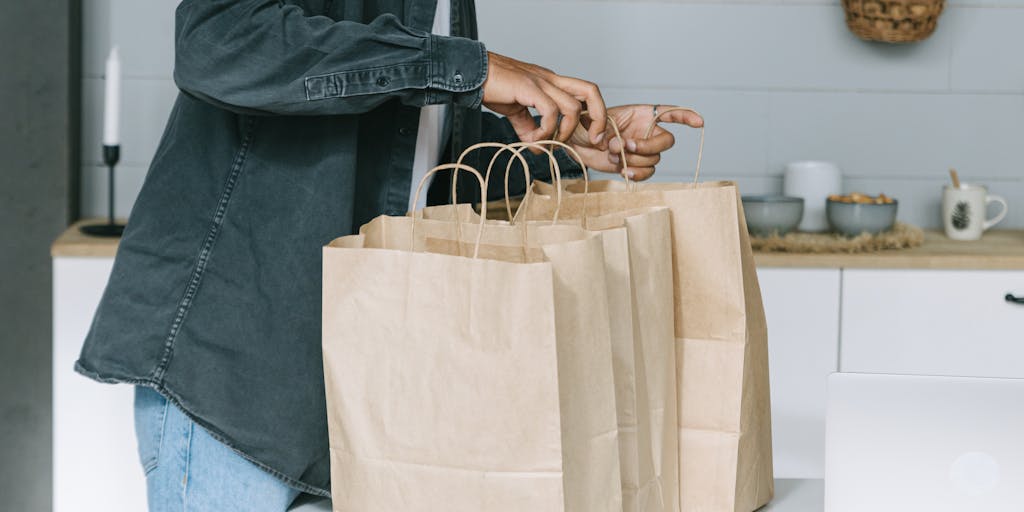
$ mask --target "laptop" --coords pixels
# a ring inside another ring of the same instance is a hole
[[[825,512],[974,512],[1024,511],[1024,380],[838,373],[830,376],[826,431]]]

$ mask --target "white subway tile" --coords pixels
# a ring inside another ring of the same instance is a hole
[[[156,150],[178,91],[171,80],[151,80],[125,79],[122,90],[121,135],[121,161],[126,163],[147,166]],[[82,91],[83,100],[82,115],[82,159],[84,164],[102,164],[103,90],[103,81],[99,79],[84,79]]]
[[[1008,9],[1004,8],[955,8],[947,15],[955,28],[951,58],[951,83],[954,90],[1024,92],[1024,68],[1021,64],[1020,50],[1024,47],[1024,8]],[[1024,7],[1024,0],[1019,4]]]
[[[105,61],[112,46],[111,41],[111,29],[110,0],[90,0],[82,3],[82,48],[82,71],[84,76],[101,77],[104,73]]]
[[[719,180],[727,180],[736,182],[742,195],[778,195],[782,194],[783,186],[783,181],[782,176],[741,176],[719,175],[712,174],[707,177],[706,181]]]
[[[108,170],[105,166],[93,165],[84,165],[81,170],[81,214],[83,218],[97,217],[104,218],[108,215]],[[127,218],[142,186],[148,167],[136,165],[118,165],[115,171],[115,218]]]
[[[83,3],[83,73],[85,77],[98,78],[103,77],[105,61],[112,46],[118,46],[122,61],[123,74],[127,78],[170,78],[173,70],[174,60],[174,12],[180,0],[89,0]]]
[[[947,8],[964,7],[968,7],[1003,8],[1019,8],[1024,7],[1024,0],[947,0]]]
[[[847,175],[866,177],[920,177],[943,176],[951,166],[966,174],[1016,179],[1024,172],[1024,96],[924,94],[784,93],[771,94],[771,115],[769,168],[780,173],[785,163],[795,160],[820,159],[836,161]]]
[[[481,39],[494,51],[545,65],[563,73],[586,78],[608,87],[686,87],[758,89],[777,88],[817,89],[946,90],[948,85],[950,30],[939,30],[928,40],[912,45],[888,45],[861,41],[847,30],[841,6],[812,4],[631,2],[619,1],[516,1],[483,0],[478,3]]]

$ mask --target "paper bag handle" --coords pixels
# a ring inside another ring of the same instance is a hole
[[[645,134],[644,139],[649,139],[658,125],[659,120],[664,115],[676,111],[685,111],[699,115],[701,114],[690,108],[673,106],[658,112]],[[700,131],[699,146],[695,174],[693,184],[695,185],[699,182],[699,178],[702,164],[702,159],[705,137],[705,128],[702,124]]]
[[[578,153],[569,146],[558,141],[550,140],[531,143],[518,142],[509,144],[495,143],[480,143],[469,147],[461,154],[457,162],[461,164],[468,154],[479,149],[488,148],[498,148],[491,160],[485,173],[485,180],[489,182],[493,167],[503,152],[510,150],[513,154],[506,166],[505,175],[505,201],[507,217],[514,222],[518,215],[512,213],[509,183],[511,169],[515,159],[519,160],[523,168],[525,182],[529,184],[531,180],[528,162],[522,155],[522,150],[526,148],[534,148],[540,150],[548,155],[553,178],[559,186],[557,202],[553,224],[558,219],[561,202],[561,176],[559,164],[552,151],[544,147],[554,145],[561,146],[569,150],[586,172],[586,167]],[[457,202],[457,190],[455,186],[458,177],[453,177],[452,197],[453,203]],[[528,201],[532,191],[528,186],[524,198],[524,204]]]
[[[517,143],[509,145],[510,149],[520,153],[527,148],[539,145],[544,146],[553,146],[563,148],[581,167],[583,173],[585,184],[584,194],[589,193],[590,179],[586,163],[576,150],[569,145],[555,140],[551,140],[534,143]],[[551,173],[556,191],[556,207],[552,217],[552,226],[558,222],[563,196],[560,167],[550,152],[552,160]],[[511,212],[509,193],[509,169],[511,165],[511,159],[506,169],[505,182],[506,207],[511,222],[515,224],[526,207],[531,195],[532,187],[528,187],[526,196],[514,216]],[[587,199],[585,194],[583,203],[584,227],[587,207]]]
[[[561,181],[561,170],[553,151],[545,146],[562,145],[571,150],[571,148],[557,141],[541,141],[533,143],[527,143],[521,142],[509,144],[497,152],[492,158],[488,166],[485,176],[490,176],[494,165],[503,152],[509,151],[519,158],[524,150],[530,148],[537,149],[547,154],[549,159],[549,168],[551,176],[558,190],[555,209],[552,224],[557,223],[562,202]],[[512,213],[509,183],[512,165],[514,161],[511,157],[506,166],[504,184],[506,212],[511,223],[515,225],[522,204],[515,214]],[[524,166],[524,176],[527,187],[523,202],[523,205],[527,204],[532,196],[532,189],[529,185],[532,179],[529,169]]]
[[[504,184],[504,189],[506,213],[510,221],[514,224],[515,217],[512,212],[509,183],[512,164],[517,157],[521,162],[525,162],[521,152],[527,148],[533,148],[548,154],[549,166],[553,178],[560,186],[561,180],[561,174],[560,167],[552,151],[542,146],[552,141],[543,141],[534,143],[513,143],[505,145],[494,154],[486,169],[485,176],[489,179],[495,164],[503,152],[510,151],[513,156],[509,160],[506,166]],[[532,179],[528,164],[523,163],[524,179],[527,186],[523,202],[528,202],[533,191],[529,185]],[[554,217],[557,221],[561,205],[561,195],[559,193]]]
[[[460,170],[470,172],[477,178],[481,188],[482,194],[485,196],[487,188],[487,182],[481,174],[475,169],[467,165],[457,163],[455,164],[446,164],[440,165],[426,172],[418,184],[414,198],[414,204],[418,204],[419,198],[425,185],[430,177],[439,172],[446,170],[454,170],[454,175],[457,175]],[[478,258],[484,228],[487,214],[486,208],[482,208],[480,216],[479,227],[475,244],[473,256],[474,259]],[[412,225],[411,248],[411,252],[415,252],[417,220],[422,219],[422,211],[408,213],[413,219]],[[456,244],[461,248],[461,222],[457,215],[454,221],[456,226],[457,233]]]
[[[506,165],[504,184],[504,189],[506,213],[512,225],[515,225],[516,216],[512,214],[510,198],[509,181],[512,165],[516,157],[523,162],[522,151],[528,148],[535,148],[548,155],[550,172],[556,182],[556,186],[561,187],[561,170],[553,151],[543,146],[549,140],[535,143],[517,143],[507,144],[493,155],[485,173],[485,179],[489,180],[495,163],[504,151],[509,151],[513,153]],[[527,186],[523,201],[523,205],[527,204],[532,196],[532,189],[529,185],[531,181],[531,174],[528,165],[523,164],[524,180]],[[523,238],[523,251],[524,261],[528,261],[529,231],[527,224],[523,222],[522,226]],[[562,193],[559,189],[557,206],[554,212],[552,224],[556,224],[561,206]]]
[[[622,143],[620,149],[620,160],[623,164],[623,168],[621,174],[628,184],[631,181],[628,175],[628,164],[625,149],[625,143],[621,136],[621,132],[617,122],[612,116],[607,115],[606,118],[609,125],[612,129],[615,135]],[[586,182],[585,185],[585,193],[589,191],[589,169],[583,162],[581,158],[578,158],[584,173]],[[589,115],[589,111],[583,111],[580,116],[585,116]],[[581,129],[581,125],[577,125],[577,129]]]
[[[542,146],[543,143],[521,143],[507,144],[486,142],[476,144],[463,151],[456,164],[461,165],[466,156],[473,151],[485,148],[498,148],[489,163],[483,178],[485,184],[490,182],[490,178],[495,164],[503,152],[508,151],[513,152],[506,166],[505,183],[505,200],[508,219],[513,219],[509,195],[509,179],[511,172],[511,168],[516,159],[520,161],[526,183],[529,184],[531,178],[529,164],[522,154],[522,150],[528,147],[536,148],[548,155],[552,174],[558,182],[560,188],[561,173],[558,162],[552,151]],[[528,260],[527,249],[529,245],[527,225],[523,223],[523,245],[524,261]],[[453,186],[451,191],[453,205],[457,203],[457,189],[455,185],[457,180],[457,173],[452,178]],[[481,207],[482,217],[486,216],[486,206],[482,203]],[[528,186],[524,202],[528,201],[531,191]],[[559,206],[561,202],[561,192],[559,192]],[[486,191],[481,197],[486,200]],[[556,220],[558,213],[557,208],[555,214]]]
[[[497,148],[499,155],[509,144],[493,142],[481,142],[473,145],[465,149],[460,155],[456,162],[458,165],[462,165],[466,157],[472,152],[487,148]],[[451,202],[453,205],[457,204],[457,189],[458,173],[454,173],[452,177],[451,190]],[[519,154],[513,155],[520,160],[528,177],[528,164],[525,158]],[[481,197],[482,208],[487,199],[486,191]],[[489,171],[485,177],[485,181],[489,181]]]
[[[494,148],[498,149],[492,157],[484,174],[485,181],[489,183],[493,168],[500,156],[506,151],[511,151],[512,155],[506,166],[504,184],[506,212],[509,219],[514,220],[516,216],[512,211],[510,197],[509,180],[512,166],[518,158],[523,170],[524,179],[527,184],[531,181],[531,176],[528,161],[521,155],[524,148],[535,148],[547,154],[549,159],[553,179],[560,185],[561,174],[558,162],[552,151],[544,146],[558,145],[566,148],[584,166],[582,158],[569,146],[557,141],[541,141],[533,143],[524,143],[520,142],[508,144],[488,142],[475,144],[464,150],[456,162],[461,165],[470,152],[486,148]],[[453,177],[453,186],[451,191],[453,204],[457,202],[457,175]],[[524,203],[528,200],[532,189],[527,188]],[[560,189],[557,205],[561,205],[561,194]],[[554,215],[556,222],[558,215],[557,207]]]

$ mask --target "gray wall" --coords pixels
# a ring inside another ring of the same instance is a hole
[[[82,120],[81,187],[82,214],[87,217],[105,217],[107,210],[107,169],[103,166],[101,141],[103,120],[104,71],[106,58],[112,46],[118,46],[122,62],[123,83],[122,88],[121,160],[116,171],[116,185],[115,209],[117,217],[126,217],[140,188],[164,127],[177,91],[172,79],[174,12],[179,0],[89,0],[84,4],[82,50],[81,89],[83,108]]]
[[[708,123],[705,169],[707,177],[738,179],[744,192],[779,192],[784,163],[799,159],[828,159],[838,162],[847,175],[847,191],[885,192],[901,199],[902,219],[927,226],[938,226],[938,195],[949,167],[957,167],[966,180],[984,183],[1011,200],[1011,215],[1004,227],[1024,228],[1024,116],[1024,70],[1016,53],[1024,44],[1024,0],[951,0],[933,38],[922,43],[902,46],[865,43],[847,32],[839,0],[477,0],[482,38],[491,49],[600,83],[610,103],[652,102],[693,106],[706,115]],[[169,78],[173,63],[173,11],[177,0],[103,0],[88,2],[85,27],[83,201],[86,212],[101,215],[105,199],[99,156],[102,61],[111,43],[120,44],[125,58],[125,163],[120,174],[119,212],[127,214],[159,137],[176,90]],[[683,179],[692,170],[697,134],[678,132],[680,144],[667,158],[656,179]]]
[[[985,183],[1011,201],[1011,215],[1004,227],[1024,227],[1024,70],[1018,54],[1024,43],[1024,0],[951,0],[935,34],[925,42],[903,46],[865,43],[847,31],[839,0],[670,0],[656,1],[478,0],[481,32],[490,49],[545,64],[561,72],[586,77],[601,84],[610,103],[649,102],[679,104],[698,108],[708,119],[704,169],[708,177],[737,179],[745,193],[780,192],[784,163],[800,159],[834,159],[845,172],[847,191],[885,192],[901,199],[901,218],[930,227],[939,226],[938,198],[949,167],[956,167],[967,180]],[[692,173],[697,134],[677,131],[681,143],[660,169],[658,179],[680,179]]]
[[[65,227],[72,213],[69,206],[74,174],[78,120],[74,113],[77,109],[77,69],[70,49],[77,37],[76,3],[65,0],[41,0],[33,2],[5,2],[0,5],[0,61],[5,65],[0,77],[0,102],[4,110],[0,127],[0,238],[0,510],[48,511],[51,507],[51,269],[48,246]]]

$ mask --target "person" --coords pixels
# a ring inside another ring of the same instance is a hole
[[[623,166],[616,153],[625,145],[632,179],[647,179],[674,138],[663,129],[642,140],[655,106],[637,105],[607,108],[597,85],[487,51],[478,39],[472,0],[182,0],[176,12],[175,80],[180,92],[121,241],[110,278],[75,369],[97,381],[136,385],[135,421],[150,510],[282,511],[300,495],[330,496],[329,456],[320,335],[321,246],[381,214],[402,215],[409,209],[410,190],[432,165],[453,161],[473,142],[543,141],[557,134],[578,150],[592,169],[618,173]],[[427,195],[431,204],[449,201],[449,178],[437,176]],[[666,120],[698,127],[703,121],[693,113],[673,112]],[[482,199],[471,181],[463,178],[458,196],[474,202]],[[547,156],[528,154],[535,176],[549,173]],[[619,121],[623,137],[615,138],[605,119],[606,113]],[[494,154],[474,153],[466,163],[477,168]],[[574,165],[564,152],[557,153],[564,169]]]

